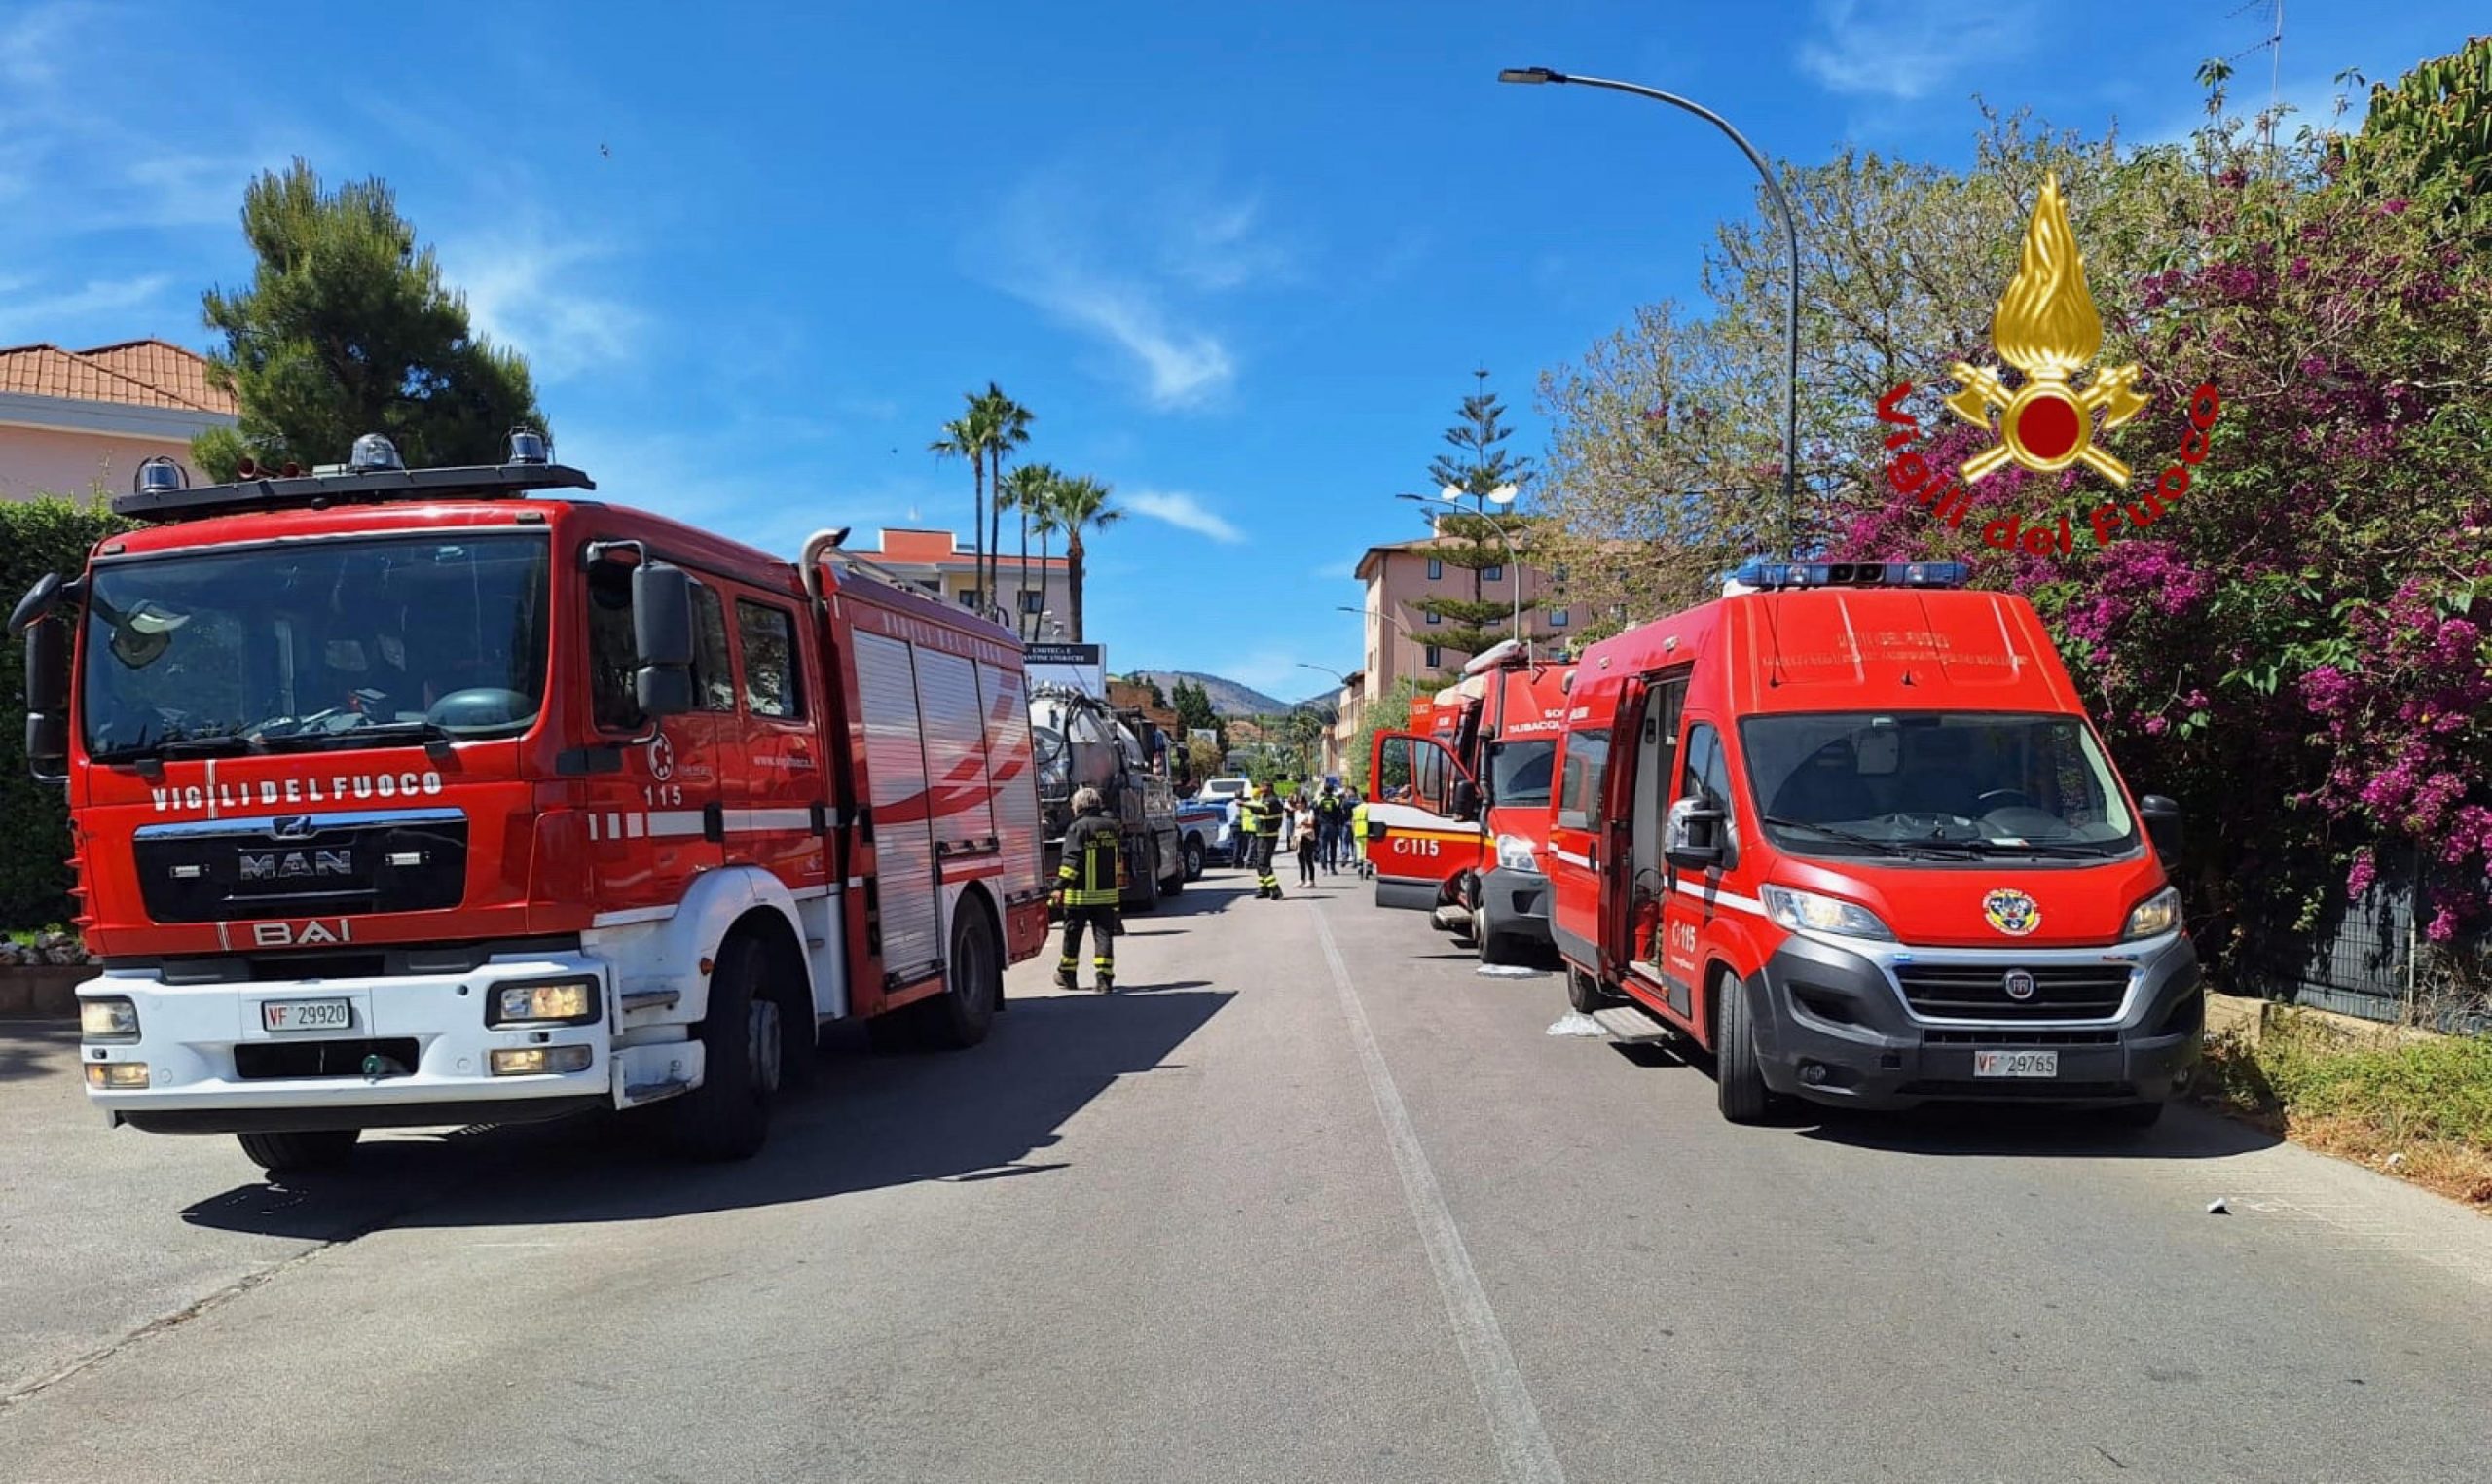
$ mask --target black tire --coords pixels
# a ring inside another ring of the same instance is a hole
[[[240,1133],[236,1136],[245,1155],[271,1176],[336,1169],[348,1163],[359,1139],[359,1130],[261,1132]]]
[[[2160,1122],[2167,1104],[2165,1101],[2159,1101],[2123,1104],[2104,1111],[2104,1122],[2111,1129],[2123,1132],[2143,1132],[2153,1129]]]
[[[739,1160],[754,1155],[766,1141],[771,1108],[777,1093],[786,1026],[779,1003],[761,995],[768,969],[768,953],[755,937],[738,934],[721,947],[711,979],[708,1012],[694,1032],[705,1050],[702,1085],[660,1105],[676,1149],[686,1157],[707,1163]]]
[[[1715,1042],[1717,1104],[1724,1119],[1736,1124],[1753,1124],[1765,1121],[1772,1111],[1776,1101],[1765,1081],[1758,1054],[1748,986],[1737,978],[1724,975],[1716,1016]]]
[[[1207,862],[1205,850],[1199,837],[1187,837],[1183,852],[1185,881],[1200,880],[1205,873]]]
[[[1164,896],[1174,896],[1182,893],[1186,884],[1190,880],[1185,851],[1181,845],[1174,858],[1173,867],[1166,876],[1160,878],[1158,884],[1160,894]],[[1156,863],[1169,866],[1170,861],[1163,859]]]
[[[1003,954],[994,923],[981,898],[966,895],[956,909],[945,993],[911,1009],[922,1011],[926,1041],[940,1049],[964,1049],[980,1043],[987,1035],[1003,995]]]
[[[1157,848],[1154,840],[1144,849],[1144,857],[1137,866],[1132,860],[1128,860],[1127,885],[1119,899],[1119,906],[1135,912],[1150,912],[1156,908],[1159,892]]]
[[[1607,992],[1593,973],[1571,965],[1566,965],[1567,1001],[1574,1011],[1588,1014],[1596,1009],[1606,1008],[1621,1002],[1617,996]]]

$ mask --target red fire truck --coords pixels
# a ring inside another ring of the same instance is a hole
[[[1374,738],[1371,759],[1368,853],[1376,870],[1378,905],[1429,910],[1435,925],[1471,941],[1484,963],[1510,963],[1533,947],[1549,948],[1549,887],[1540,861],[1557,739],[1563,726],[1564,688],[1572,667],[1535,659],[1524,646],[1509,639],[1470,661],[1459,683],[1414,704],[1408,730]]]
[[[27,636],[30,758],[68,791],[82,928],[104,967],[78,990],[89,1094],[112,1122],[157,1132],[231,1132],[270,1171],[339,1162],[365,1128],[525,1121],[594,1107],[645,1108],[696,1158],[740,1158],[762,1143],[775,1093],[808,1075],[821,1025],[870,1016],[880,1036],[964,1047],[981,1040],[1001,1004],[1004,967],[1040,950],[1046,923],[1021,649],[1008,630],[845,562],[837,530],[813,537],[796,564],[663,518],[577,497],[595,486],[523,430],[502,466],[409,470],[374,436],[337,472],[251,471],[235,484],[190,489],[170,461],[152,461],[115,510],[150,524],[100,543],[82,575],[39,582],[11,619]]]
[[[1555,939],[1569,967],[1569,999],[1626,1040],[1685,1037],[1715,1056],[1721,1112],[1737,1122],[1758,1119],[1782,1096],[1874,1108],[1951,1099],[2097,1105],[2135,1127],[2151,1124],[2198,1056],[2204,1013],[2198,964],[2159,856],[2177,848],[2180,814],[2170,799],[2128,794],[2034,611],[2020,597],[1962,589],[1963,563],[1750,563],[1720,598],[1588,647],[1570,695],[1549,832]]]

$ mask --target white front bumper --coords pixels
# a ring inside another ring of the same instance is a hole
[[[445,1104],[444,1122],[458,1122],[458,1104],[612,1096],[609,1051],[615,1018],[611,975],[603,961],[570,952],[498,958],[465,974],[167,985],[152,971],[108,971],[78,986],[80,999],[120,996],[133,1002],[140,1032],[136,1041],[81,1045],[82,1063],[147,1063],[150,1082],[146,1089],[88,1090],[93,1105],[114,1113],[192,1112],[230,1108],[400,1108],[423,1104]],[[408,1075],[245,1078],[237,1072],[236,1047],[280,1041],[411,1039],[415,1053]],[[593,1024],[495,1030],[485,1024],[489,991],[495,983],[567,975],[594,976],[601,985],[602,1014]],[[353,1026],[344,1031],[272,1032],[264,1029],[261,1005],[267,1000],[345,997],[352,1004]],[[589,1065],[579,1072],[495,1076],[488,1070],[490,1050],[570,1045],[590,1047]]]

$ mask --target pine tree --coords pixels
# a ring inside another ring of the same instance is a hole
[[[356,436],[375,431],[389,437],[408,467],[501,462],[507,434],[516,424],[545,429],[525,360],[472,333],[464,299],[443,283],[435,255],[397,213],[390,189],[377,177],[328,190],[299,157],[284,173],[265,172],[244,189],[242,232],[257,260],[252,283],[239,291],[210,290],[203,295],[204,320],[226,340],[209,357],[208,379],[239,402],[239,426],[206,431],[193,441],[193,461],[211,480],[231,480],[244,456],[268,466],[344,462]]]
[[[1435,457],[1427,473],[1433,489],[1457,489],[1470,510],[1451,500],[1429,512],[1432,529],[1444,542],[1428,549],[1428,555],[1472,574],[1470,599],[1432,597],[1412,605],[1441,625],[1426,639],[1449,654],[1476,655],[1514,633],[1515,603],[1484,597],[1484,569],[1500,566],[1513,568],[1525,544],[1523,523],[1511,515],[1489,515],[1491,493],[1507,486],[1521,487],[1531,478],[1530,462],[1503,447],[1512,434],[1500,398],[1486,390],[1487,370],[1475,371],[1480,389],[1462,400],[1458,422],[1446,430],[1444,439],[1455,452]],[[1520,569],[1509,569],[1505,579],[1520,583]],[[1537,605],[1536,598],[1521,605],[1525,613]]]

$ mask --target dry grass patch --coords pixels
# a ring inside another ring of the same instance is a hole
[[[2352,1035],[2309,1016],[2287,1011],[2275,1016],[2256,1038],[2227,1033],[2210,1038],[2197,1089],[2202,1099],[2304,1145],[2393,1174],[2492,1212],[2492,1036],[2435,1036],[2397,1041]]]

